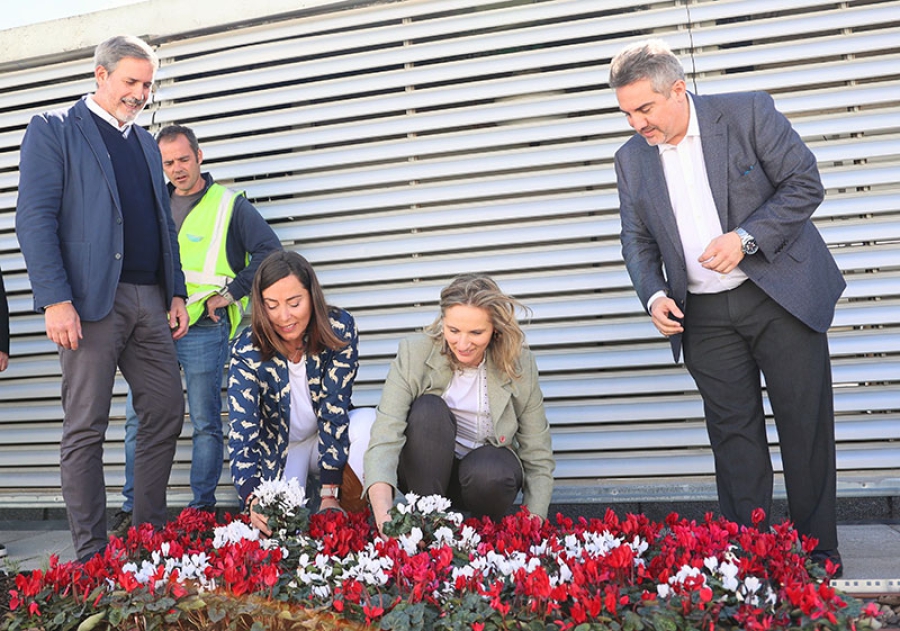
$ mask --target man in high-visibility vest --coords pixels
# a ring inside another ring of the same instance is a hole
[[[188,506],[212,511],[216,503],[215,491],[222,472],[224,448],[221,414],[221,391],[230,338],[238,331],[256,269],[268,253],[281,249],[280,241],[261,215],[243,195],[215,183],[210,173],[201,173],[203,154],[194,132],[186,126],[169,125],[156,134],[164,169],[170,183],[171,206],[187,288],[188,333],[176,342],[178,358],[185,376],[187,400],[193,431],[190,481],[193,497]],[[131,407],[129,394],[126,427],[126,481],[123,491],[125,502],[115,517],[111,529],[116,535],[125,536],[130,525],[133,494],[131,467],[137,418]]]

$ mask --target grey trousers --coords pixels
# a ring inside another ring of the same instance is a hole
[[[119,283],[112,312],[98,322],[81,322],[83,337],[77,350],[60,349],[64,419],[60,453],[61,483],[76,555],[81,558],[102,549],[107,544],[106,521],[106,493],[103,466],[103,449],[117,365],[134,393],[134,406],[140,420],[134,466],[134,525],[148,522],[159,528],[167,521],[166,491],[176,445],[184,421],[184,400],[176,352],[166,315],[168,309],[160,286]]]

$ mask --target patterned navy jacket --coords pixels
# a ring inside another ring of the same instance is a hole
[[[286,463],[290,421],[290,388],[288,364],[285,357],[277,353],[268,361],[261,361],[260,351],[251,341],[251,331],[248,326],[234,341],[228,375],[228,398],[230,414],[230,430],[228,439],[232,479],[243,502],[263,480],[280,479],[283,475]],[[318,419],[319,456],[320,478],[323,484],[341,484],[343,471],[349,452],[348,418],[353,384],[358,370],[358,338],[354,320],[350,314],[340,309],[332,309],[329,316],[333,330],[339,338],[348,342],[347,346],[337,351],[326,349],[320,353],[307,356],[306,369],[313,407]]]

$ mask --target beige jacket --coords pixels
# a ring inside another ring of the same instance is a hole
[[[494,425],[494,436],[489,440],[494,446],[510,448],[517,456],[523,468],[524,480],[524,503],[531,512],[546,518],[553,487],[553,473],[555,466],[548,423],[543,406],[543,396],[538,383],[538,370],[533,354],[524,348],[520,360],[521,378],[512,380],[504,376],[491,361],[490,351],[487,355],[487,378],[489,403]],[[387,378],[378,408],[364,465],[367,488],[376,482],[385,482],[396,488],[399,456],[404,445],[408,413],[414,400],[424,394],[442,395],[450,383],[453,370],[449,360],[440,353],[440,348],[423,333],[401,341]]]

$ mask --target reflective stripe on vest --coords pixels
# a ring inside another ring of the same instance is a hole
[[[226,241],[235,199],[240,194],[214,183],[188,214],[183,223],[178,236],[179,248],[188,294],[187,307],[190,325],[195,324],[206,311],[205,304],[207,298],[229,284],[236,275],[227,260]],[[227,308],[232,337],[236,333],[249,299],[244,297]]]

